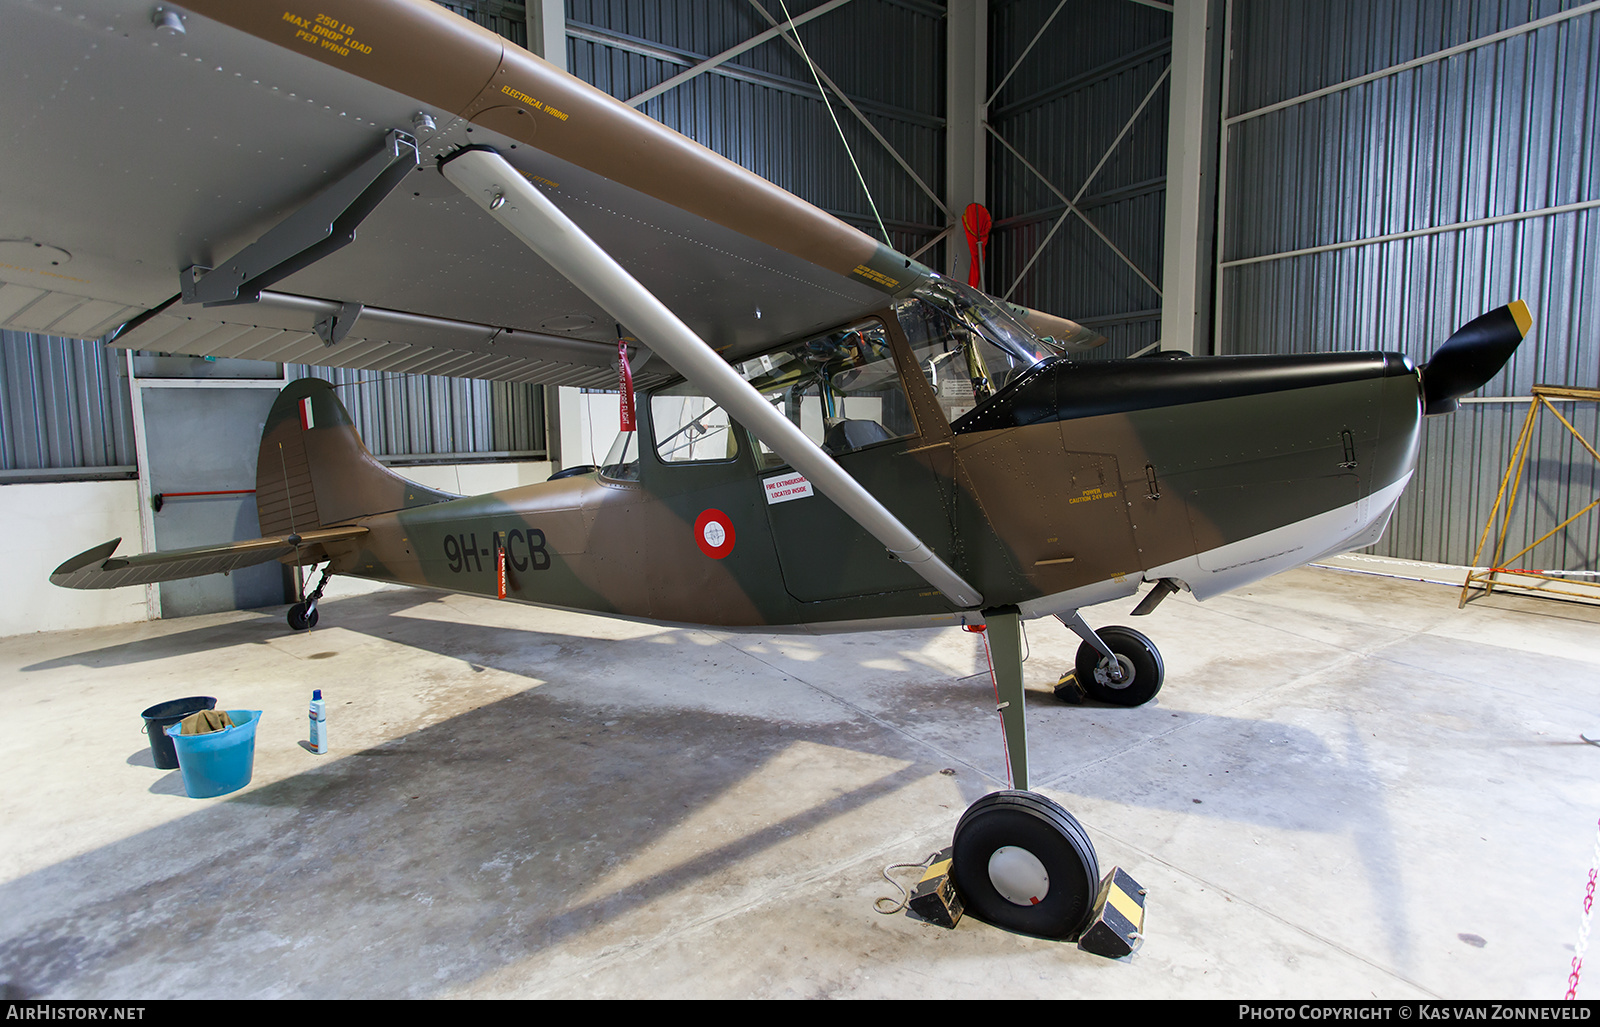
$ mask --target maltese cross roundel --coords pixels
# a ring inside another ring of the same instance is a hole
[[[725,513],[716,509],[706,509],[698,518],[694,527],[695,538],[700,550],[713,559],[721,559],[731,553],[735,539],[735,533],[731,521]]]

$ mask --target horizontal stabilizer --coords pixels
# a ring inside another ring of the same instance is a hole
[[[239,541],[220,545],[117,557],[112,556],[121,541],[120,537],[92,548],[64,562],[50,576],[51,583],[64,587],[82,589],[103,589],[173,580],[232,570],[264,563],[293,554],[296,550],[366,535],[368,529],[361,527],[336,527],[310,531],[303,534]]]
[[[1453,412],[1459,405],[1459,398],[1473,392],[1494,377],[1510,358],[1531,327],[1532,319],[1524,301],[1517,301],[1479,316],[1457,330],[1421,369],[1424,395],[1424,413],[1430,415]]]

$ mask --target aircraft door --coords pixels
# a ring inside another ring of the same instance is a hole
[[[932,588],[919,574],[888,554],[882,545],[828,499],[813,490],[801,475],[784,465],[762,476],[762,485],[786,591],[798,601],[809,602],[911,590],[926,592]],[[951,560],[951,530],[947,502],[929,465],[912,452],[918,440],[914,438],[838,457],[839,463],[941,558]]]
[[[869,319],[748,362],[743,370],[755,386],[940,557],[952,561],[951,495],[935,470],[939,458],[949,462],[949,446],[929,445],[920,432],[899,373],[890,336],[882,320]],[[920,575],[888,554],[885,547],[758,440],[756,446],[764,501],[786,592],[799,602],[818,602],[889,593],[925,593],[932,589]]]

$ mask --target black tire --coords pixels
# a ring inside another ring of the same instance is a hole
[[[297,603],[290,607],[286,618],[289,626],[296,631],[302,631],[316,626],[319,618],[318,611],[314,605],[307,614],[305,603]]]
[[[1118,683],[1108,676],[1109,661],[1087,642],[1081,643],[1076,657],[1075,670],[1077,682],[1091,699],[1111,705],[1134,707],[1149,702],[1160,690],[1164,680],[1164,664],[1158,650],[1148,638],[1136,630],[1120,626],[1111,626],[1099,630],[1098,635],[1121,659],[1125,678]]]
[[[1038,793],[1011,790],[989,794],[970,806],[956,827],[953,843],[951,876],[967,914],[991,925],[1018,933],[1055,940],[1075,937],[1087,922],[1100,880],[1095,852],[1084,829],[1066,810]],[[1009,899],[1001,889],[1016,891],[1016,877],[1007,878],[1006,863],[1028,858],[1046,878],[1044,895],[1018,893]]]

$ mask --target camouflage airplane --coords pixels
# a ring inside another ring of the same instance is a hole
[[[952,877],[971,914],[1040,937],[1069,938],[1083,927],[1100,881],[1092,844],[1069,812],[1028,789],[1020,636],[1022,620],[1053,615],[1082,637],[1075,677],[1095,700],[1131,707],[1162,687],[1163,661],[1149,638],[1126,627],[1091,628],[1079,612],[1154,584],[1135,615],[1180,589],[1203,599],[1286,568],[1376,541],[1413,471],[1422,416],[1447,412],[1496,373],[1531,326],[1520,301],[1472,320],[1420,367],[1395,352],[1073,361],[1096,338],[1068,321],[1003,303],[938,274],[502,39],[424,0],[320,0],[315,4],[7,2],[1,73],[10,114],[0,176],[0,322],[142,350],[608,388],[626,371],[638,396],[637,422],[599,466],[567,467],[547,482],[474,498],[437,493],[392,474],[369,455],[331,385],[308,378],[285,387],[266,421],[257,466],[258,540],[120,557],[114,540],[64,562],[50,579],[68,588],[117,588],[275,561],[325,570],[287,615],[293,629],[313,627],[329,576],[349,575],[660,622],[758,630],[852,631],[959,623],[987,629],[1013,787],[978,800],[956,828]]]

